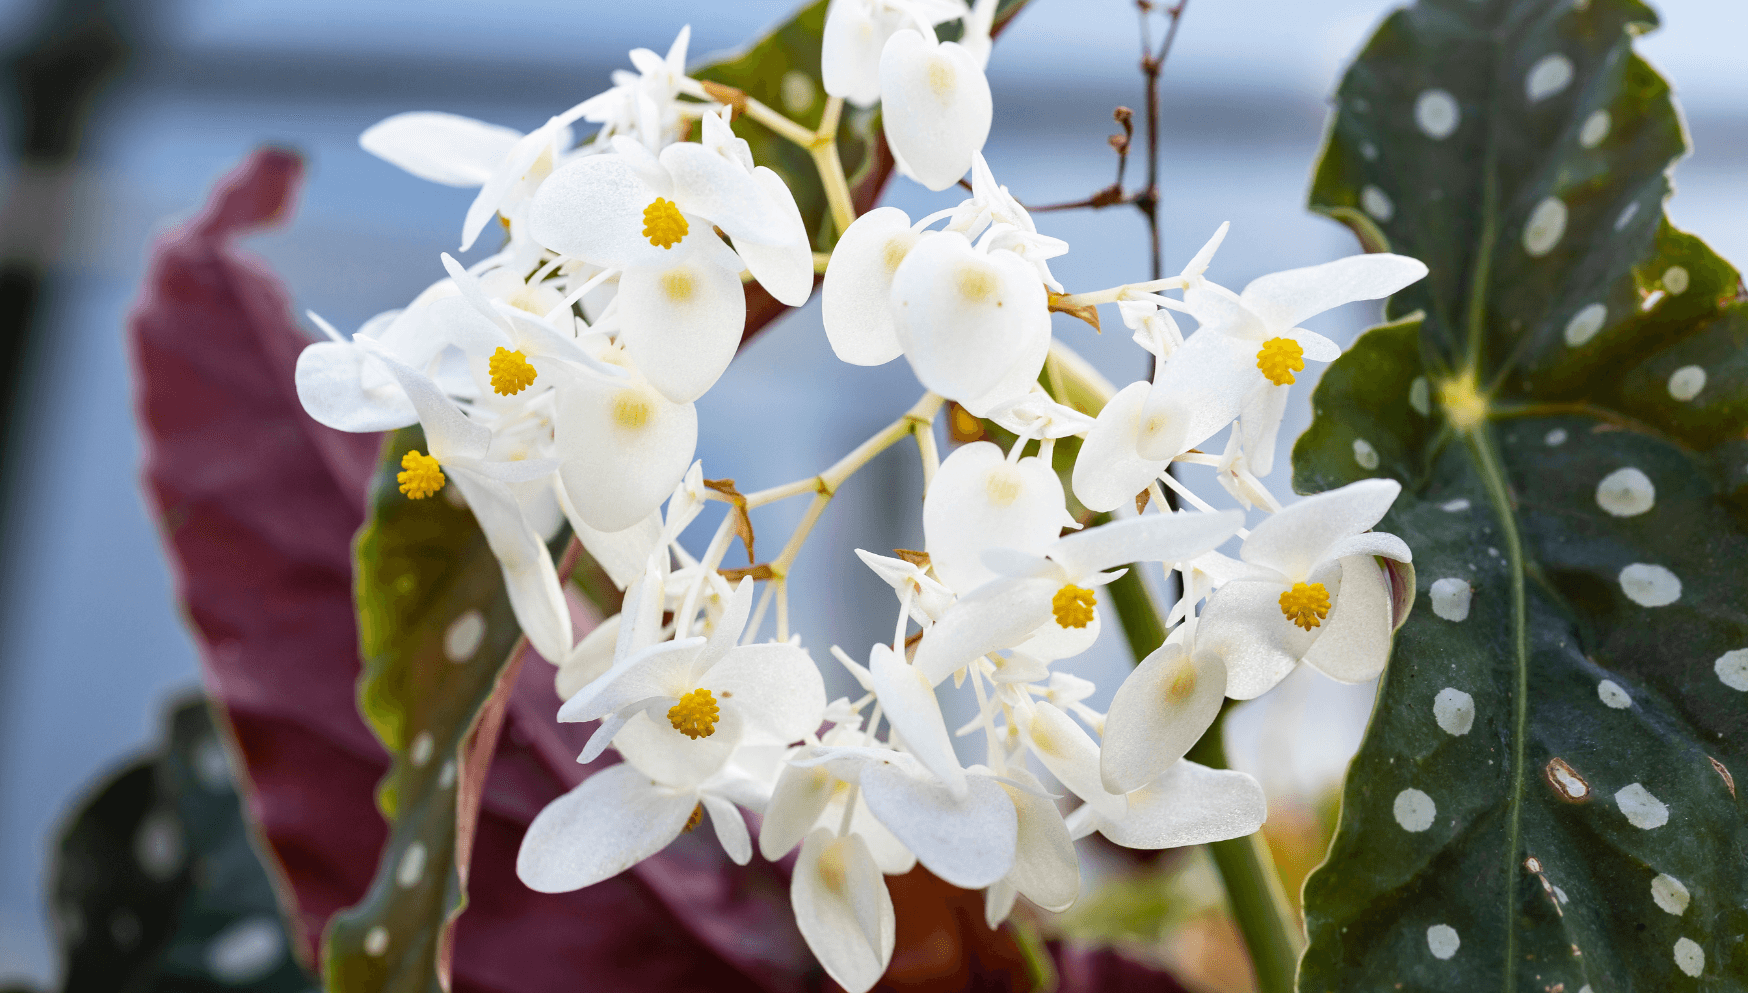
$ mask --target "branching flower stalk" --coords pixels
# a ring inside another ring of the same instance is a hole
[[[462,498],[498,559],[514,616],[531,644],[554,665],[560,721],[592,723],[584,763],[612,748],[622,759],[546,807],[523,837],[517,873],[534,890],[569,891],[611,878],[707,818],[727,857],[745,865],[755,845],[741,809],[763,813],[757,850],[774,861],[799,848],[790,883],[798,927],[829,976],[852,993],[871,989],[890,962],[897,927],[884,877],[922,865],[949,884],[984,892],[986,924],[1001,927],[1021,897],[1045,912],[1067,909],[1081,891],[1075,841],[1094,833],[1134,849],[1213,844],[1265,991],[1285,993],[1292,937],[1265,900],[1272,873],[1253,840],[1267,807],[1253,777],[1190,758],[1229,700],[1261,696],[1302,662],[1346,682],[1374,679],[1389,655],[1392,596],[1379,558],[1409,560],[1401,540],[1373,531],[1400,487],[1372,478],[1282,508],[1264,488],[1294,372],[1338,356],[1337,345],[1300,325],[1340,303],[1389,295],[1427,272],[1415,259],[1375,254],[1263,277],[1237,293],[1207,278],[1225,225],[1172,278],[1159,275],[1157,76],[1184,6],[1158,50],[1147,49],[1149,186],[1132,198],[1120,193],[1132,128],[1123,114],[1117,185],[1086,205],[1135,202],[1154,229],[1151,279],[1069,294],[1049,266],[1071,246],[1042,231],[982,156],[993,113],[986,75],[994,0],[833,0],[822,38],[822,123],[810,130],[740,91],[687,76],[685,30],[664,57],[640,48],[613,85],[524,136],[443,114],[396,115],[365,132],[364,147],[420,175],[477,182],[480,191],[462,224],[464,249],[496,215],[508,234],[502,250],[468,268],[444,254],[446,277],[406,307],[308,348],[298,363],[298,394],[317,421],[354,432],[421,424],[429,451],[403,453],[406,499]],[[861,366],[904,358],[925,392],[904,414],[817,475],[741,495],[730,478],[707,480],[697,456],[698,400],[723,376],[742,339],[747,279],[790,307],[807,302],[823,261],[823,329],[837,358]],[[893,637],[854,653],[829,647],[859,692],[828,701],[816,651],[791,624],[787,581],[802,549],[838,490],[880,453],[914,437],[923,471],[921,548],[856,554],[893,592]],[[893,206],[856,216],[836,144],[845,103],[881,106],[886,140],[905,175],[938,193],[968,180],[969,195],[915,220]],[[562,518],[624,597],[622,611],[577,640],[545,541]],[[1153,376],[1117,389],[1055,336],[1050,314],[1065,309],[1095,325],[1111,305],[1156,366]],[[788,183],[733,130],[737,113],[810,152],[838,232],[830,255],[818,254]],[[1086,704],[1094,685],[1054,666],[1091,648],[1114,607],[1140,660],[1102,714]],[[812,499],[776,557],[755,562],[751,511],[804,494]],[[1014,435],[1006,451],[985,440],[938,452],[933,423],[947,402]],[[1177,462],[1211,470],[1238,507],[1217,510],[1170,476]],[[1182,593],[1167,610],[1140,604],[1133,570],[1158,568]],[[730,504],[700,557],[686,551],[687,531],[711,500]],[[949,684],[974,696],[978,718],[950,731],[937,697]],[[1079,438],[1067,486],[1093,518],[1073,520],[1054,455],[1065,438]],[[984,761],[962,763],[953,739],[982,733]],[[751,564],[722,567],[737,537]],[[568,139],[578,121],[599,126],[581,145]],[[959,41],[940,41],[935,26],[960,21]],[[775,639],[760,635],[773,604]],[[1167,491],[1196,509],[1173,511]]]

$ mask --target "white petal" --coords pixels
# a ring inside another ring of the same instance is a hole
[[[1066,509],[1060,481],[1050,464],[1031,456],[1010,465],[997,447],[985,441],[963,446],[944,460],[925,498],[923,516],[925,543],[935,572],[943,584],[963,595],[997,576],[983,561],[984,551],[1004,548],[1038,555],[1059,536]]]
[[[743,816],[734,803],[706,792],[699,797],[709,816],[719,842],[731,859],[738,865],[749,864],[751,856],[751,841]]]
[[[834,795],[846,789],[847,785],[832,776],[824,766],[804,767],[786,763],[780,772],[760,827],[759,845],[761,854],[769,861],[778,861],[798,844],[820,819]]]
[[[872,650],[869,669],[876,693],[893,728],[920,762],[947,786],[955,797],[964,797],[969,789],[963,769],[957,758],[931,682],[919,669],[907,663],[886,645],[876,645]]]
[[[1030,900],[1047,910],[1061,912],[1073,904],[1079,895],[1080,875],[1077,855],[1067,827],[1054,801],[1045,797],[1043,785],[1025,768],[1012,767],[1004,775],[1031,789],[1031,793],[1002,783],[1014,806],[1018,819],[1015,860],[1006,881]]]
[[[897,207],[879,207],[857,218],[834,246],[822,286],[822,317],[828,339],[837,358],[850,364],[873,366],[890,361],[903,353],[894,321],[891,286],[894,274],[920,236],[910,230],[910,217]],[[832,10],[856,4],[834,3]]]
[[[319,423],[338,430],[353,432],[373,432],[391,430],[417,423],[417,412],[397,382],[366,389],[362,380],[364,364],[368,361],[368,354],[350,342],[321,341],[308,345],[298,357],[295,373],[295,383],[299,399],[307,413]]]
[[[819,670],[805,649],[786,643],[769,643],[737,647],[707,671],[699,683],[713,692],[725,709],[732,704],[745,718],[750,739],[784,743],[794,742],[819,729],[826,704],[824,685]]]
[[[1299,629],[1284,616],[1278,600],[1287,587],[1277,582],[1233,581],[1213,593],[1198,620],[1194,650],[1197,656],[1207,656],[1224,663],[1227,671],[1226,694],[1233,699],[1251,699],[1267,691],[1288,675],[1303,655],[1316,635]]]
[[[894,152],[902,156],[919,181],[932,190],[942,191],[956,183],[971,166],[973,154],[982,150],[992,123],[993,107],[989,84],[976,57],[954,42],[932,45],[914,30],[906,29],[895,32],[885,45],[880,58],[880,87],[885,135]]]
[[[994,409],[1031,394],[1037,387],[1039,375],[1048,357],[1051,341],[1050,315],[1047,309],[1025,309],[1017,319],[1008,349],[1013,358],[1008,362],[1007,370],[997,382],[981,395],[962,397],[959,402],[974,416],[985,417]]]
[[[1009,251],[977,252],[959,232],[935,232],[920,238],[894,272],[891,298],[898,338],[920,382],[947,398],[961,401],[985,396],[1004,378],[1038,327],[1027,315],[1048,312],[1046,292],[1033,266]]]
[[[665,269],[631,268],[621,277],[617,299],[625,346],[638,368],[663,395],[678,403],[688,403],[703,395],[720,377],[737,351],[745,323],[745,294],[737,272],[715,264],[704,252],[695,252],[677,264]]]
[[[884,10],[874,10],[863,0],[832,0],[828,8],[821,45],[820,64],[823,88],[829,95],[843,98],[859,107],[870,107],[880,99],[879,57],[886,42],[897,26],[898,18]]]
[[[423,179],[455,187],[477,187],[483,185],[522,137],[521,132],[458,115],[438,112],[418,111],[396,114],[373,125],[360,136],[359,143],[366,151]]]
[[[1387,664],[1393,631],[1391,592],[1388,577],[1371,554],[1360,554],[1341,558],[1341,581],[1328,617],[1318,631],[1318,636],[1305,654],[1304,661],[1338,681],[1349,683],[1365,682],[1378,676]]]
[[[554,119],[517,141],[483,184],[465,215],[460,250],[467,251],[500,207],[542,158],[551,154],[555,138],[566,129],[562,123]]]
[[[467,469],[452,464],[449,475],[466,500],[499,563],[512,609],[520,626],[532,646],[547,660],[565,660],[573,644],[569,613],[549,551],[539,535],[529,526],[513,494],[503,482],[479,476]]]
[[[1311,317],[1349,302],[1386,297],[1427,275],[1427,267],[1417,259],[1385,253],[1376,253],[1348,257],[1320,265],[1270,274],[1258,278],[1246,286],[1241,295],[1244,304],[1263,319],[1271,329],[1289,329]]]
[[[557,169],[542,183],[528,209],[529,232],[536,242],[550,250],[603,266],[668,266],[683,259],[702,235],[711,233],[706,222],[688,217],[688,230],[682,240],[663,249],[644,235],[644,212],[660,196],[622,156],[607,154],[578,158]]]
[[[674,728],[663,712],[659,711],[653,716],[648,711],[641,711],[631,718],[613,740],[613,744],[627,762],[658,782],[675,787],[695,787],[723,769],[742,738],[743,722],[736,711],[724,710],[710,735],[692,739]]]
[[[691,790],[671,790],[660,786],[630,766],[623,764],[600,771],[546,806],[535,818],[524,837],[517,856],[517,873],[522,882],[536,891],[550,893],[571,891],[608,879],[666,847],[679,835],[698,798]]]
[[[1137,451],[1143,459],[1169,459],[1198,445],[1230,424],[1240,413],[1243,401],[1256,381],[1262,378],[1256,366],[1256,344],[1204,329],[1191,336],[1162,366],[1142,411],[1137,431]]]
[[[568,699],[609,670],[613,662],[613,649],[618,637],[622,614],[615,614],[594,627],[574,646],[555,673],[555,691],[561,700]]]
[[[1396,535],[1384,532],[1367,531],[1350,537],[1339,539],[1331,544],[1321,557],[1322,563],[1358,555],[1386,557],[1404,563],[1412,563],[1412,552],[1408,545]]]
[[[1085,576],[1121,565],[1136,562],[1174,562],[1188,560],[1220,545],[1244,524],[1244,515],[1241,511],[1229,510],[1215,513],[1189,512],[1161,513],[1114,521],[1065,536],[1048,549],[1047,554],[1073,576]]]
[[[576,511],[560,477],[555,484],[561,507],[583,547],[621,591],[642,574],[647,561],[661,543],[662,523],[659,512],[654,511],[628,528],[613,532],[603,532],[589,526]]]
[[[1095,644],[1102,629],[1101,615],[1095,610],[1092,620],[1082,627],[1064,627],[1052,616],[1042,624],[1024,641],[1013,647],[1013,658],[998,677],[1006,676],[1013,667],[1014,659],[1029,658],[1044,664],[1077,656]]]
[[[1181,759],[1156,781],[1129,795],[1128,813],[1117,819],[1098,818],[1098,830],[1116,844],[1135,849],[1158,849],[1208,843],[1250,835],[1260,828],[1267,816],[1266,799],[1258,782],[1246,773],[1228,770],[1215,770]]]
[[[1090,509],[1105,513],[1131,501],[1166,469],[1170,459],[1152,460],[1142,458],[1138,451],[1142,409],[1153,387],[1147,381],[1137,381],[1118,392],[1103,408],[1077,455],[1071,479],[1075,496]]]
[[[855,834],[836,839],[829,829],[821,828],[807,836],[791,877],[791,900],[796,922],[809,947],[829,976],[849,993],[864,993],[878,981],[890,961],[896,930],[891,900],[882,876],[865,843]]]
[[[1159,776],[1181,758],[1201,737],[1218,714],[1225,697],[1227,673],[1219,658],[1211,653],[1189,656],[1180,645],[1169,643],[1154,651],[1126,678],[1113,697],[1103,730],[1100,762],[1102,782],[1111,793],[1130,793]]]
[[[912,775],[893,763],[869,764],[861,776],[861,789],[871,811],[935,875],[954,886],[969,889],[983,888],[1006,876],[1013,864],[1017,829],[1015,806],[1002,786],[985,776],[968,776],[968,792],[959,799],[935,779]]]
[[[949,675],[987,653],[1020,645],[1048,622],[1052,623],[1052,599],[1063,584],[1058,578],[997,579],[955,602],[925,633],[915,652],[914,665],[931,684],[938,684]]]
[[[429,453],[441,463],[448,456],[483,458],[489,449],[491,438],[490,429],[469,419],[428,377],[399,361],[382,346],[368,337],[354,338],[354,343],[365,350],[391,372],[417,412],[425,435]]]
[[[752,176],[775,206],[771,209],[783,219],[784,234],[780,243],[768,244],[748,238],[736,238],[735,249],[757,281],[781,303],[794,308],[805,304],[811,295],[814,277],[811,243],[798,207],[789,189],[775,172],[765,166],[758,166]]]
[[[678,697],[694,688],[689,685],[693,665],[703,646],[702,639],[693,638],[682,641],[660,642],[617,661],[608,672],[587,684],[561,706],[557,719],[562,722],[580,722],[596,720],[651,698]]]
[[[1033,705],[1031,715],[1023,728],[1034,752],[1047,769],[1065,786],[1108,817],[1119,817],[1126,809],[1126,801],[1123,796],[1110,793],[1103,788],[1099,767],[1099,747],[1086,732],[1066,714],[1049,702],[1039,701]]]
[[[614,532],[633,526],[654,512],[680,482],[692,461],[697,439],[697,414],[692,404],[674,404],[649,385],[609,383],[587,375],[558,387],[555,423],[555,452],[561,461],[560,476],[579,519],[602,532]]]
[[[985,892],[985,923],[992,930],[998,930],[1011,914],[1018,895],[1017,887],[1004,880],[989,887]]]
[[[1272,470],[1279,431],[1290,395],[1289,387],[1276,385],[1265,379],[1259,379],[1241,410],[1239,426],[1243,449],[1252,472],[1258,477],[1267,476]]]
[[[1402,487],[1393,479],[1364,479],[1339,488],[1302,499],[1261,522],[1245,541],[1240,554],[1243,561],[1268,566],[1297,581],[1303,580],[1338,540],[1360,534],[1375,525],[1390,508]]]
[[[660,154],[660,161],[673,177],[676,202],[683,212],[707,218],[721,227],[734,241],[749,240],[769,245],[779,245],[789,240],[788,217],[779,211],[781,204],[773,200],[769,191],[742,165],[699,143],[679,142],[667,146]],[[785,186],[782,194],[793,203]]]

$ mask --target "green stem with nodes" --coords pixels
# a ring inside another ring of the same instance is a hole
[[[1259,993],[1293,993],[1297,962],[1302,943],[1302,934],[1288,903],[1265,840],[1258,834],[1207,845],[1221,879],[1235,920],[1243,936],[1255,970]],[[1106,588],[1137,664],[1163,643],[1167,634],[1158,608],[1134,567]],[[1062,344],[1053,342],[1049,359],[1052,387],[1060,390],[1059,401],[1094,415],[1114,394],[1114,388],[1076,354]],[[1232,706],[1231,700],[1187,757],[1210,768],[1228,768],[1223,741],[1224,716]],[[1096,523],[1103,523],[1110,515],[1100,515]]]
[[[819,128],[810,130],[741,90],[709,81],[689,85],[682,84],[683,90],[691,95],[733,106],[736,110],[788,141],[808,151],[818,172],[834,222],[841,237],[857,216],[837,146],[837,137],[844,100],[840,97],[828,97]]]

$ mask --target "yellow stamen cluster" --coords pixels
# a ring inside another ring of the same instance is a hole
[[[1053,597],[1052,608],[1057,623],[1064,628],[1084,628],[1095,618],[1096,593],[1092,590],[1069,584],[1061,588]]]
[[[1257,366],[1274,385],[1289,385],[1295,382],[1293,372],[1305,369],[1302,346],[1293,340],[1282,337],[1266,340],[1257,356]]]
[[[1306,583],[1300,582],[1280,595],[1279,604],[1285,617],[1295,625],[1309,631],[1319,626],[1322,620],[1328,616],[1331,604],[1326,587],[1320,583]]]
[[[494,393],[507,396],[517,394],[533,383],[538,373],[521,350],[513,351],[499,346],[488,360],[488,370]]]
[[[694,740],[712,735],[720,714],[719,707],[712,693],[708,689],[698,688],[681,697],[677,703],[669,709],[667,716],[673,728]]]
[[[401,464],[404,471],[397,474],[400,492],[412,499],[423,499],[436,493],[444,487],[446,480],[437,460],[416,450],[409,450],[402,458]]]
[[[667,250],[683,239],[689,231],[689,224],[673,202],[659,197],[643,211],[644,227],[642,233],[653,245]]]

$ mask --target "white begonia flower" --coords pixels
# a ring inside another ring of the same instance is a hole
[[[1003,879],[1013,867],[1018,824],[1014,801],[985,768],[977,767],[965,776],[965,792],[957,794],[920,766],[912,755],[889,749],[865,749],[830,762],[835,766],[853,765],[859,768],[853,774],[872,814],[936,876],[960,888],[979,889]]]
[[[1077,500],[1093,511],[1108,512],[1130,501],[1163,473],[1171,463],[1169,459],[1152,460],[1142,457],[1139,453],[1143,410],[1153,386],[1146,381],[1137,381],[1123,388],[1104,405],[1084,439],[1071,474],[1071,485]]]
[[[455,187],[479,187],[485,184],[523,136],[520,131],[453,114],[424,110],[393,115],[364,130],[358,141],[362,149],[424,180]]]
[[[1304,368],[1304,359],[1327,362],[1339,357],[1341,348],[1328,338],[1296,326],[1299,322],[1346,303],[1388,296],[1423,277],[1428,269],[1416,259],[1384,253],[1353,256],[1320,265],[1261,276],[1238,294],[1204,281],[1185,290],[1183,306],[1202,326],[1161,368],[1143,411],[1138,453],[1146,459],[1169,459],[1201,443],[1251,406],[1250,437],[1269,440],[1268,463],[1272,463],[1273,437],[1285,404],[1284,388],[1294,382],[1293,372]],[[1248,445],[1253,471],[1266,476],[1270,466],[1256,449]],[[1266,395],[1253,401],[1250,395],[1261,387]]]
[[[887,41],[911,16],[926,21],[931,25],[966,17],[967,6],[960,0],[832,0],[828,8],[821,44],[821,81],[827,94],[842,98],[859,107],[869,107],[880,100],[880,59]]]
[[[1250,699],[1272,688],[1302,660],[1341,682],[1363,682],[1378,676],[1387,662],[1393,629],[1392,584],[1374,555],[1410,563],[1411,551],[1397,536],[1368,530],[1386,513],[1402,488],[1395,480],[1367,479],[1301,500],[1264,520],[1246,539],[1239,555],[1248,572],[1224,583],[1210,598],[1197,623],[1194,652],[1223,662],[1228,673],[1226,694],[1235,699]]]
[[[1080,889],[1079,865],[1072,838],[1065,821],[1037,778],[1021,766],[1007,768],[999,785],[1007,792],[1016,812],[1017,828],[1013,865],[1003,880],[991,885],[986,903],[986,921],[993,930],[1011,913],[1014,895],[1021,895],[1050,912],[1064,912],[1077,901]]]
[[[549,893],[568,892],[606,880],[664,849],[682,833],[695,827],[702,812],[707,812],[721,846],[738,865],[750,862],[752,847],[747,826],[734,801],[743,787],[728,776],[677,785],[667,785],[627,762],[600,771],[547,805],[534,819],[523,838],[517,857],[517,876],[534,891]]]
[[[301,405],[317,423],[343,431],[361,433],[394,430],[417,422],[418,414],[397,381],[364,347],[345,337],[312,311],[306,314],[330,339],[310,344],[300,353],[295,370],[295,384]],[[409,335],[392,333],[417,322],[407,311],[389,311],[369,319],[355,335],[374,339],[403,362],[416,368],[428,365],[433,353],[428,347],[418,347],[423,356],[409,354],[403,342]]]
[[[999,402],[987,410],[986,416],[1002,427],[1024,438],[1041,439],[1056,439],[1089,433],[1096,424],[1095,419],[1051,399],[1048,394],[1039,389]]]
[[[484,361],[485,378],[491,394],[504,397],[515,396],[532,387],[543,390],[551,386],[552,376],[541,382],[540,371],[561,372],[556,363],[573,363],[610,378],[623,378],[623,370],[602,361],[580,346],[570,331],[568,313],[560,318],[566,326],[561,330],[523,307],[563,301],[553,289],[527,286],[519,277],[509,273],[493,278],[492,284],[511,295],[509,301],[500,300],[487,290],[487,285],[464,268],[446,252],[440,257],[459,295],[434,301],[427,307],[428,321],[438,334],[470,356]]]
[[[978,152],[972,158],[972,195],[953,210],[945,230],[958,232],[973,240],[988,231],[988,248],[1011,251],[1033,264],[1044,284],[1059,293],[1063,288],[1050,271],[1046,260],[1064,255],[1069,249],[1067,242],[1039,233],[1031,216],[1003,185],[998,183],[982,154]]]
[[[1218,657],[1207,653],[1196,655],[1185,650],[1181,639],[1170,640],[1150,654],[1124,681],[1113,698],[1102,729],[1100,756],[1101,782],[1112,793],[1129,794],[1161,776],[1196,744],[1218,715],[1225,698],[1227,674]]]
[[[925,633],[915,652],[915,668],[933,684],[988,652],[1013,647],[1043,662],[1068,657],[1088,648],[1099,632],[1096,589],[1118,577],[1105,571],[1133,562],[1176,562],[1204,553],[1230,538],[1243,524],[1243,513],[1235,510],[1218,513],[1162,513],[1116,521],[1063,537],[1034,554],[1005,550],[986,554],[1007,572],[960,599]]]
[[[530,527],[508,483],[531,482],[549,477],[558,466],[550,460],[487,461],[485,457],[492,443],[491,430],[470,420],[430,379],[387,354],[372,338],[356,339],[394,374],[417,411],[428,448],[426,453],[411,451],[404,456],[399,480],[401,492],[417,500],[435,494],[451,476],[475,517],[501,567],[511,605],[521,629],[538,652],[549,660],[563,660],[573,644],[570,617],[551,556],[539,535]]]
[[[1156,779],[1126,795],[1126,808],[1118,817],[1089,802],[1066,818],[1072,837],[1079,839],[1097,831],[1118,845],[1138,849],[1161,849],[1203,844],[1246,836],[1260,829],[1267,816],[1267,801],[1260,785],[1252,776],[1238,771],[1212,769],[1180,758]]]
[[[978,56],[955,42],[937,42],[931,25],[919,25],[921,31],[906,27],[894,32],[881,51],[879,70],[884,134],[895,155],[901,158],[910,174],[930,189],[938,192],[955,184],[972,165],[973,156],[985,146],[993,116],[993,103],[988,82]]]
[[[693,461],[697,439],[697,414],[693,403],[675,403],[648,382],[626,354],[608,350],[603,360],[623,364],[633,375],[621,380],[580,372],[561,378],[556,387],[555,420],[555,453],[559,461],[559,475],[574,519],[591,531],[613,534],[645,522],[682,480]]]
[[[693,638],[656,644],[625,657],[567,701],[559,711],[559,721],[602,721],[579,760],[590,761],[610,744],[646,773],[671,784],[701,780],[720,768],[738,742],[784,744],[806,737],[817,729],[826,704],[821,675],[806,651],[791,643],[768,643],[736,647],[750,611],[753,581],[744,579],[707,639]],[[645,589],[642,597],[660,596],[659,592]]]
[[[687,25],[681,28],[665,57],[645,48],[631,49],[629,57],[637,73],[617,70],[612,73],[613,87],[578,105],[581,119],[602,125],[592,143],[600,147],[617,135],[633,136],[653,152],[682,136],[682,125],[686,122],[678,98],[686,79],[685,67],[691,28]]]
[[[1044,361],[1038,345],[1048,348],[1050,321],[1046,292],[1034,266],[1006,249],[983,251],[957,232],[928,232],[908,252],[893,275],[891,301],[897,338],[919,381],[934,392],[963,403],[982,400],[986,405],[1006,397],[988,397],[991,390],[1016,373],[1034,381]]]
[[[844,823],[844,807],[853,791],[857,804],[850,816],[850,832],[862,836],[883,874],[902,875],[916,866],[916,857],[873,816],[854,780],[834,775],[833,767],[859,779],[859,765],[816,761],[836,748],[862,748],[879,744],[860,729],[839,724],[821,737],[821,745],[802,748],[782,769],[771,792],[759,834],[759,850],[768,861],[778,861],[818,826],[835,830]]]
[[[829,342],[838,359],[851,364],[869,366],[885,364],[903,353],[894,317],[892,283],[899,266],[922,235],[911,228],[910,218],[902,209],[887,206],[876,208],[856,218],[835,245],[822,284],[822,318]]]
[[[998,447],[986,441],[962,446],[943,461],[924,499],[923,522],[926,548],[933,570],[944,586],[964,595],[998,576],[982,559],[985,552],[995,548],[1038,554],[1058,537],[1064,525],[1073,523],[1066,510],[1060,481],[1048,462],[1034,456],[1008,462]]]
[[[1070,717],[1050,702],[1020,700],[1014,708],[1014,717],[1022,740],[1031,752],[1057,780],[1106,818],[1119,819],[1128,811],[1128,802],[1124,795],[1110,792],[1103,787],[1099,767],[1099,745]]]
[[[923,568],[907,560],[878,555],[856,548],[857,557],[893,588],[900,601],[907,604],[909,614],[920,625],[925,627],[932,623],[950,606],[954,599],[951,590],[927,575]]]
[[[791,874],[791,902],[798,926],[809,947],[829,976],[849,993],[864,993],[878,981],[890,962],[896,935],[896,920],[884,878],[865,841],[856,833],[836,837],[829,828],[818,828],[807,836]]]

